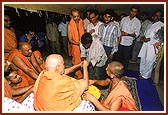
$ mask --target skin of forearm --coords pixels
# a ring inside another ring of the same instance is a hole
[[[38,78],[38,74],[36,73],[31,69],[29,69],[26,73],[31,77],[34,79],[37,79]]]
[[[16,100],[17,102],[22,103],[30,94],[31,93],[33,92],[31,91],[27,91],[26,93],[22,95],[19,99]],[[31,90],[30,88],[29,90]]]
[[[63,74],[68,74],[72,72],[76,69],[80,67],[79,63],[78,65],[75,65],[69,68],[65,69],[65,73]]]
[[[95,101],[94,99],[92,103],[96,106],[96,108],[100,111],[109,111],[109,109],[108,109],[101,104],[96,98]]]
[[[31,84],[31,86],[23,87],[24,88],[13,89],[12,92],[13,96],[19,95],[24,93],[29,90],[32,86]]]
[[[98,80],[94,83],[101,86],[105,86],[110,85],[108,84],[110,83],[105,80]]]
[[[83,79],[87,81],[87,85],[89,85],[89,81],[88,72],[87,68],[88,69],[87,67],[83,67]]]

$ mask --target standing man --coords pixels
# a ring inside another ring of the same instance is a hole
[[[69,55],[72,56],[72,64],[75,65],[80,63],[81,62],[80,55],[80,49],[81,37],[84,33],[83,21],[82,20],[80,17],[80,13],[79,10],[75,9],[72,9],[71,13],[71,17],[72,16],[70,21],[68,25],[68,39],[70,44],[69,45]],[[81,78],[82,78],[82,74],[80,70],[79,70],[75,72],[76,77]]]
[[[103,23],[98,20],[99,14],[98,10],[94,9],[90,11],[90,13],[89,17],[91,22],[87,27],[87,32],[89,32],[92,36],[93,41],[98,38],[98,30],[100,25],[103,24]]]
[[[58,30],[61,34],[61,38],[63,45],[65,53],[68,54],[68,44],[67,31],[68,22],[65,16],[63,16],[62,21],[58,26]]]
[[[15,30],[11,27],[11,21],[9,16],[7,15],[5,15],[4,18],[4,58],[7,59],[7,56],[10,54],[8,53],[14,49],[17,49],[17,39],[15,34]]]
[[[89,17],[91,10],[86,10],[85,14],[86,16],[86,17],[83,21],[85,33],[87,31],[87,27],[90,23]]]
[[[139,19],[137,18],[136,17],[137,13],[138,15],[139,7],[137,6],[132,6],[130,10],[130,15],[123,18],[122,19],[120,24],[121,34],[121,40],[118,53],[119,57],[119,62],[120,60],[123,64],[125,69],[127,69],[129,63],[130,55],[131,57],[132,47],[133,41],[137,36],[138,38],[141,26],[141,23]]]
[[[152,23],[149,19],[149,14],[147,12],[143,12],[142,14],[141,21],[141,25],[140,34],[138,38],[137,37],[134,43],[132,55],[132,59],[128,62],[133,63],[139,63],[138,55],[142,45],[141,38],[144,37],[144,33],[148,25]]]
[[[54,23],[52,18],[48,18],[48,24],[46,26],[46,35],[49,41],[50,47],[51,54],[52,53],[56,53],[60,54],[60,47],[59,38],[59,34],[58,29],[56,24]]]
[[[163,22],[160,21],[162,16],[162,12],[158,11],[156,11],[152,17],[153,21],[153,23],[148,26],[145,32],[145,37],[140,41],[143,41],[143,44],[141,48],[140,52],[138,56],[139,57],[141,58],[140,63],[140,73],[142,77],[142,78],[147,79],[151,77],[152,72],[155,65],[156,57],[158,52],[158,48],[160,44],[159,41],[159,36],[156,35],[157,31],[162,27],[164,26]]]
[[[100,25],[98,33],[98,36],[100,39],[106,52],[107,57],[108,57],[107,63],[108,65],[111,61],[112,63],[113,54],[118,51],[118,31],[117,27],[112,21],[113,17],[114,18],[113,14],[113,10],[109,9],[106,9],[103,17],[104,21],[104,24]]]

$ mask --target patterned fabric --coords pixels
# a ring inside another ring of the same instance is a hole
[[[127,84],[128,88],[132,95],[135,101],[136,106],[139,111],[142,111],[140,100],[138,94],[136,82],[136,78],[132,78],[125,76],[125,80]]]
[[[118,30],[116,25],[113,25],[115,24],[111,22],[106,26],[103,24],[99,26],[98,35],[98,36],[102,43],[102,45],[107,46],[112,48],[111,50],[111,54],[113,54],[118,51]]]
[[[8,111],[13,112],[22,112],[22,111],[26,112],[30,111],[34,111],[35,110],[31,109],[27,106],[25,106],[17,102],[16,101],[6,97],[4,97],[4,101],[2,102],[4,102],[4,106],[3,107],[5,108],[3,108],[4,112],[10,112]]]
[[[81,111],[79,112],[84,111],[95,111],[95,108],[92,103],[88,102],[90,101],[83,100],[79,106],[72,111]]]

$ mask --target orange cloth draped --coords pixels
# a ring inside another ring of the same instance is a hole
[[[84,31],[83,22],[81,18],[79,22],[79,26],[78,30],[75,22],[72,18],[69,23],[71,27],[71,32],[73,41],[78,42],[80,42],[81,37],[84,33]],[[72,56],[72,64],[75,65],[80,63],[81,62],[80,51],[80,46],[71,44],[68,45],[69,56]],[[81,71],[78,70],[75,74],[78,78],[82,78],[82,74]]]
[[[4,96],[12,99],[12,89],[7,80],[4,78]]]
[[[81,92],[80,88],[81,86],[78,80],[77,80],[66,75],[61,75],[58,73],[47,71],[42,71],[37,79],[35,83],[34,90],[34,104],[35,110],[42,111],[71,111],[77,107],[81,102]]]
[[[12,51],[13,49],[17,49],[17,39],[15,34],[12,30],[4,28],[4,50],[7,50]],[[7,58],[7,57],[9,54],[9,52],[4,52],[4,56],[6,60]]]
[[[18,68],[18,76],[19,74],[22,78],[22,82],[19,83],[14,86],[14,88],[24,87],[27,86],[31,85],[35,83],[35,79],[32,78],[25,73],[22,69]],[[16,56],[23,60],[26,65],[30,68],[31,68],[36,71],[28,59],[23,55],[16,49],[14,49],[8,56],[8,61],[14,63],[12,61],[15,56]]]
[[[135,102],[131,94],[128,89],[123,82],[120,82],[110,93],[106,99],[103,104],[105,107],[110,109],[111,104],[119,97],[122,97],[122,105],[121,103],[122,107],[120,108],[128,108],[126,109],[132,111],[136,111],[138,110],[135,104]]]
[[[40,51],[37,50],[33,52],[34,56],[36,57],[41,56],[41,55]],[[43,63],[39,65],[42,70],[43,70],[47,69],[45,67],[45,62],[43,60]]]

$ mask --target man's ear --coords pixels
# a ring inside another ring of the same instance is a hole
[[[111,17],[111,20],[115,19],[113,18],[115,17]]]

